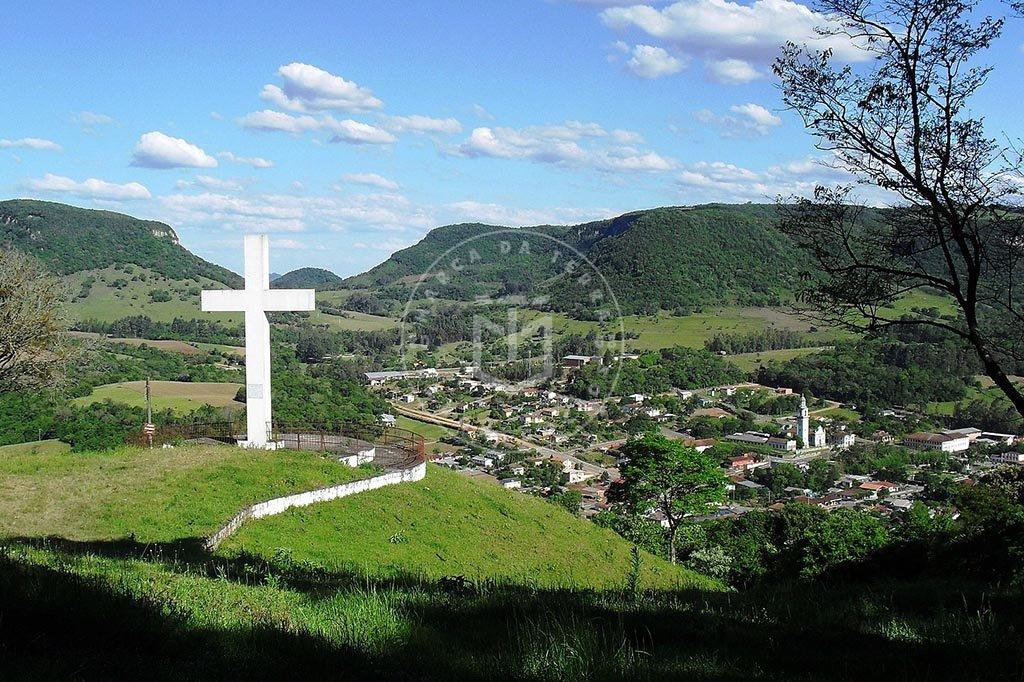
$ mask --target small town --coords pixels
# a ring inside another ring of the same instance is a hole
[[[936,485],[967,482],[1003,465],[1024,466],[1024,439],[1015,434],[989,432],[976,428],[917,430],[920,415],[894,409],[879,412],[889,429],[874,429],[855,418],[852,409],[833,401],[808,400],[787,387],[773,387],[750,383],[671,391],[655,395],[635,394],[598,400],[582,400],[561,392],[573,371],[587,363],[601,364],[602,357],[570,355],[562,358],[558,377],[524,389],[479,378],[474,366],[366,373],[366,382],[390,401],[395,413],[382,415],[382,422],[393,427],[398,417],[439,425],[446,433],[431,445],[431,456],[438,465],[524,493],[568,501],[588,518],[610,509],[609,493],[620,480],[621,445],[650,431],[702,452],[718,454],[728,478],[729,501],[711,515],[694,519],[735,517],[757,508],[778,509],[787,501],[803,502],[824,509],[859,508],[886,515],[908,511],[917,500],[926,501]],[[773,415],[754,413],[742,407],[753,403],[770,405]],[[754,424],[754,428],[732,432],[721,428],[739,422]],[[884,457],[896,463],[875,470],[870,462]],[[664,523],[658,510],[651,509],[649,518]]]

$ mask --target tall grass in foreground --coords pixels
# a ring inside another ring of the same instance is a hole
[[[157,678],[363,678],[370,675],[407,679],[464,678],[562,680],[620,679],[803,680],[863,680],[865,675],[885,680],[1019,680],[1024,673],[1024,600],[1020,593],[993,586],[930,581],[877,583],[869,591],[857,583],[805,584],[744,593],[629,589],[588,590],[532,587],[506,582],[337,573],[286,558],[177,556],[139,547],[108,552],[101,547],[55,542],[11,541],[0,546],[0,677]]]

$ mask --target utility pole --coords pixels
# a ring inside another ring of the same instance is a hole
[[[155,426],[152,422],[152,405],[150,379],[148,376],[146,382],[146,395],[147,417],[146,423],[144,427],[144,432],[147,438],[150,450],[153,446],[153,438],[155,431]]]

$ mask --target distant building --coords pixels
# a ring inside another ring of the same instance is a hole
[[[937,450],[948,453],[966,451],[970,446],[970,439],[964,435],[956,435],[944,433],[916,432],[903,437],[903,444],[909,447],[925,450]]]
[[[983,432],[980,437],[996,442],[1011,446],[1018,440],[1018,437],[1014,435],[994,432]]]
[[[778,395],[792,395],[794,391],[790,388],[782,387],[777,387],[774,392]]]
[[[828,442],[833,448],[840,449],[847,449],[853,446],[856,441],[856,436],[851,432],[842,429],[838,429],[829,434]]]
[[[983,435],[982,430],[972,427],[963,428],[950,430],[946,430],[942,433],[959,437],[966,437],[969,442],[973,442]]]
[[[998,464],[1005,464],[1024,465],[1024,452],[1003,452],[994,454],[991,457],[992,461]]]
[[[766,444],[773,449],[785,451],[797,451],[797,441],[788,438],[774,437],[769,437]]]
[[[471,458],[471,462],[476,465],[485,468],[489,468],[493,467],[495,462],[493,458],[481,455],[477,455]]]
[[[396,418],[394,415],[385,413],[380,415],[379,420],[381,424],[387,427],[394,427],[396,424]]]
[[[562,357],[562,367],[575,368],[581,367],[592,362],[600,362],[600,358],[595,356],[573,355],[567,355]]]
[[[797,413],[797,436],[804,447],[810,447],[811,443],[809,421],[809,410],[804,396],[801,396],[801,401]]]
[[[744,455],[733,457],[728,460],[728,469],[732,472],[740,473],[752,471],[756,469],[770,466],[770,462],[766,459],[763,459],[751,454]]]
[[[817,448],[826,446],[827,440],[826,431],[822,425],[818,425],[814,431],[812,437],[812,441],[809,446]]]
[[[501,486],[506,489],[521,489],[522,485],[521,481],[517,479],[513,479],[504,479],[500,481]]]
[[[726,436],[725,439],[734,442],[757,445],[766,445],[769,438],[768,434],[753,432],[743,432],[741,433],[736,433]]]

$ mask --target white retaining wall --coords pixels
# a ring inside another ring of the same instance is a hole
[[[207,539],[206,546],[208,550],[214,550],[227,538],[236,532],[245,521],[278,514],[294,507],[308,506],[317,503],[336,499],[354,494],[404,482],[412,482],[422,480],[426,473],[426,462],[421,462],[411,468],[393,471],[376,476],[347,483],[272,499],[254,504],[238,513],[223,527]]]

